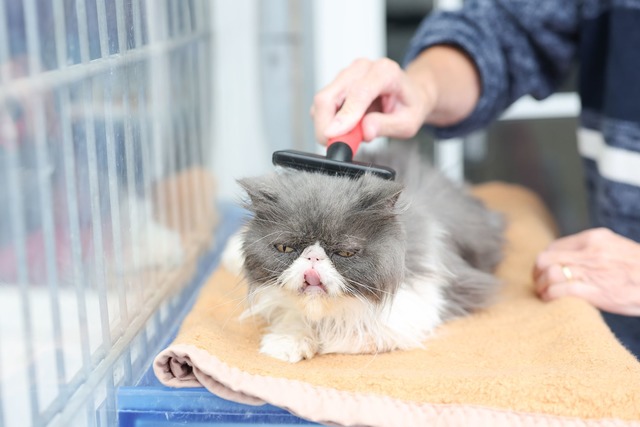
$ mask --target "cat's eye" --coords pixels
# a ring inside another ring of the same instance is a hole
[[[283,244],[277,244],[275,245],[274,245],[277,250],[282,253],[290,253],[294,251],[295,250],[291,247]]]
[[[351,257],[356,254],[355,253],[354,251],[340,250],[342,251],[337,251],[336,254],[342,257],[348,258],[346,257]]]

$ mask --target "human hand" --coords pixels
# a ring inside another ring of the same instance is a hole
[[[328,139],[349,132],[362,119],[363,138],[366,142],[380,136],[385,136],[397,138],[409,138],[417,133],[434,104],[435,96],[419,84],[412,80],[396,62],[386,58],[375,61],[358,59],[340,73],[336,79],[316,94],[311,111],[314,121],[317,141],[325,145]]]
[[[566,296],[574,296],[582,298],[598,308],[608,312],[632,316],[640,316],[640,244],[619,235],[605,228],[589,230],[557,240],[538,256],[533,273],[537,292],[542,299],[547,301]]]

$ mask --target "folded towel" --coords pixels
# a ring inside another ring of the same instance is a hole
[[[174,342],[156,357],[153,370],[163,384],[174,387],[203,386],[223,398],[250,404],[272,403],[312,421],[343,425],[400,426],[441,425],[511,425],[515,423],[571,425],[640,425],[640,363],[618,343],[595,308],[574,297],[543,303],[534,295],[531,273],[535,257],[555,237],[555,228],[547,210],[536,196],[521,187],[493,183],[476,187],[474,191],[490,208],[503,212],[508,220],[506,257],[496,273],[506,283],[498,301],[488,309],[443,325],[422,349],[371,355],[323,355],[295,364],[284,363],[258,353],[263,324],[254,319],[239,321],[238,317],[244,308],[245,287],[238,278],[220,268],[206,283]]]

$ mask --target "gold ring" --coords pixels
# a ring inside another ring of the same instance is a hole
[[[562,265],[561,267],[563,274],[567,280],[568,281],[572,281],[573,279],[573,275],[570,269],[567,265]]]

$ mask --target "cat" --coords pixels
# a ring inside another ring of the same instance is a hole
[[[416,149],[398,148],[392,144],[392,148],[359,154],[360,161],[389,166],[397,171],[396,181],[389,181],[367,174],[355,179],[308,172],[286,170],[259,177],[238,180],[248,196],[246,206],[252,215],[244,227],[229,244],[224,255],[225,265],[241,267],[248,283],[248,307],[241,317],[259,316],[267,321],[267,333],[262,337],[260,352],[278,359],[293,363],[327,353],[373,353],[422,347],[437,326],[450,319],[468,314],[489,304],[500,285],[492,272],[502,257],[504,221],[500,215],[487,209],[462,186],[454,183],[421,159]]]

